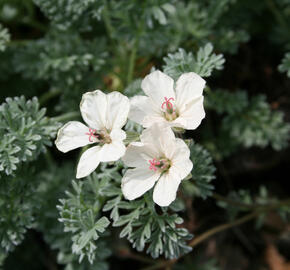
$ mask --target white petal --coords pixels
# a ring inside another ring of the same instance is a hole
[[[148,168],[137,168],[133,169],[129,169],[125,174],[122,179],[122,185],[121,185],[124,196],[129,200],[133,200],[139,197],[154,186],[154,184],[158,179],[160,175],[160,173],[156,172],[153,171]]]
[[[168,127],[162,124],[153,124],[153,125],[143,131],[140,137],[142,143],[146,144],[150,144],[154,146],[159,155],[165,155],[165,157],[172,155],[172,151],[174,151],[175,140],[175,136],[173,132],[170,127]]]
[[[84,120],[88,125],[89,126],[95,129],[100,130],[106,127],[106,123],[107,101],[107,96],[102,91],[98,90],[97,90],[93,92],[88,92],[83,95],[80,105],[80,109],[82,116]]]
[[[99,155],[101,148],[100,146],[94,146],[85,151],[82,155],[79,161],[77,169],[77,173],[76,178],[82,178],[87,176],[93,172],[98,166],[100,162]]]
[[[147,95],[151,98],[155,105],[155,106],[161,110],[162,103],[165,101],[165,97],[170,98],[172,98],[171,97],[175,99],[175,94],[173,88],[174,83],[173,79],[168,76],[160,71],[158,70],[151,73],[144,78],[141,84],[141,87],[145,93]]]
[[[180,120],[186,121],[186,123],[184,127],[186,129],[192,130],[197,128],[200,124],[202,120],[205,116],[205,113],[203,103],[204,97],[202,96],[192,101],[191,103],[187,104],[185,108],[180,113],[179,119],[180,118],[182,119]]]
[[[130,99],[130,106],[131,104],[129,115],[129,119],[138,123],[142,125],[145,117],[148,115],[158,115],[158,113],[154,111],[154,109],[151,103],[149,98],[145,96],[136,96]]]
[[[170,122],[165,119],[162,115],[151,115],[153,114],[145,116],[144,120],[143,121],[143,127],[147,128],[153,125],[153,124],[157,124],[160,123],[164,125],[165,126],[170,126]]]
[[[125,164],[130,167],[145,167],[149,168],[150,164],[149,165],[149,160],[157,157],[159,155],[158,154],[152,146],[153,145],[145,145],[142,143],[138,142],[134,142],[129,145],[123,158],[122,159]]]
[[[189,72],[191,73],[186,73],[181,75],[177,81],[176,84],[176,104],[178,108],[181,108],[192,101],[192,100],[202,96],[203,90],[205,86],[205,80],[203,79],[197,74],[193,72]]]
[[[170,203],[174,201],[176,197],[177,190],[181,180],[178,175],[173,172],[170,171],[162,175],[155,186],[153,194],[153,199],[155,203],[162,207],[170,205]]]
[[[126,132],[119,128],[115,128],[117,129],[113,129],[110,133],[110,138],[114,141],[122,141],[126,139]]]
[[[173,170],[175,174],[179,175],[180,179],[184,179],[187,175],[189,175],[193,167],[192,161],[190,159],[190,150],[184,141],[180,139],[176,139],[176,146],[175,151],[171,159],[172,165],[170,169],[171,173]]]
[[[112,141],[112,143],[108,144],[104,144],[101,148],[100,154],[99,155],[100,161],[105,162],[117,161],[119,159],[125,154],[126,148],[123,142],[121,141]]]
[[[89,128],[80,122],[76,121],[71,121],[67,123],[63,126],[63,127],[59,129],[55,143],[58,150],[65,153],[69,151],[95,142],[95,138],[91,137],[91,142],[89,141],[89,137],[90,136],[85,133],[89,133]]]
[[[107,114],[107,120],[106,127],[107,129],[120,128],[124,126],[127,120],[130,107],[130,103],[128,98],[120,93],[115,91],[107,95],[107,111],[106,116]]]

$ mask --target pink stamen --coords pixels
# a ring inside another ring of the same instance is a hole
[[[165,102],[163,102],[161,107],[163,108],[161,109],[164,109],[164,105],[166,105],[166,107],[168,110],[172,110],[173,108],[173,104],[170,102],[171,100],[174,101],[174,98],[170,97],[169,100],[166,96],[165,98],[164,96]]]
[[[152,170],[156,171],[158,169],[154,166],[159,165],[160,165],[160,162],[158,161],[154,158],[153,160],[149,160],[150,165],[149,169]]]
[[[89,135],[89,141],[92,142],[94,141],[91,139],[93,137],[97,139],[98,137],[98,135],[94,133],[96,133],[96,130],[94,129],[89,128],[89,132],[84,134]]]

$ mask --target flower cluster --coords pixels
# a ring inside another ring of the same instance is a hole
[[[127,200],[133,200],[141,196],[154,186],[153,197],[154,202],[161,206],[167,206],[175,200],[178,187],[180,183],[191,172],[193,165],[190,159],[190,150],[182,139],[176,138],[171,128],[194,129],[198,127],[205,115],[203,104],[203,89],[206,82],[194,72],[182,74],[177,81],[175,89],[173,79],[160,71],[154,71],[143,79],[141,86],[146,96],[135,96],[130,100],[119,92],[112,92],[106,95],[102,91],[98,90],[84,94],[80,106],[81,115],[87,125],[74,121],[69,122],[60,129],[55,143],[58,149],[63,152],[67,152],[76,148],[94,144],[82,154],[77,167],[77,178],[86,177],[96,169],[100,162],[112,162],[122,158],[123,162],[129,167],[122,179],[122,191]],[[140,124],[145,128],[140,137],[140,142],[131,142],[126,149],[124,142],[127,134],[122,129],[128,118]]]

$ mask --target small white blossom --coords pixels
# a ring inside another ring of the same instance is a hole
[[[131,99],[131,107],[129,115],[130,119],[142,125],[146,128],[151,126],[154,123],[165,123],[169,126],[192,130],[197,128],[200,124],[205,115],[203,104],[203,90],[205,86],[205,80],[203,79],[197,74],[193,72],[182,74],[177,81],[175,91],[174,88],[174,80],[160,71],[154,71],[143,79],[141,87],[147,96],[136,96]]]
[[[127,170],[122,179],[122,191],[125,197],[129,200],[133,200],[141,196],[155,185],[153,193],[153,199],[155,203],[161,206],[167,206],[175,200],[178,187],[181,181],[191,172],[193,165],[189,158],[190,154],[190,150],[183,140],[176,138],[171,128],[162,124],[155,124],[142,132],[141,138],[141,142],[134,142],[129,145],[123,158],[122,159],[127,166],[136,168]]]
[[[121,128],[125,125],[128,116],[130,105],[129,99],[117,91],[106,95],[100,89],[93,92],[88,92],[83,95],[80,105],[81,116],[88,126],[85,125],[77,121],[71,121],[64,125],[58,132],[57,138],[55,142],[57,148],[64,153],[77,148],[80,147],[91,144],[98,144],[90,148],[83,153],[79,161],[77,169],[77,178],[86,177],[96,169],[100,162],[108,162],[115,161],[122,157],[126,150],[123,140],[126,138],[126,134]]]

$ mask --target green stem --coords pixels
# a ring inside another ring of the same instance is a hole
[[[206,240],[210,237],[218,233],[234,227],[238,226],[251,220],[257,217],[259,214],[271,211],[283,206],[290,205],[290,199],[286,199],[273,204],[261,207],[257,210],[254,211],[249,214],[245,215],[242,217],[233,221],[215,227],[201,234],[193,239],[189,244],[192,247],[194,247]],[[179,258],[171,260],[163,261],[165,260],[159,260],[153,265],[142,269],[145,270],[162,269],[173,265],[177,262]]]
[[[50,118],[53,120],[59,122],[61,122],[72,119],[77,118],[79,117],[80,113],[75,111],[76,112],[72,112],[66,113],[62,115],[56,117]]]
[[[115,31],[114,32],[114,28],[111,22],[111,20],[108,7],[107,1],[105,1],[105,4],[103,10],[103,18],[106,30],[110,39],[112,39]]]
[[[49,100],[59,95],[60,93],[61,95],[61,90],[58,89],[56,90],[49,91],[44,94],[41,97],[40,95],[39,102],[41,106],[47,102]]]
[[[242,224],[256,217],[261,213],[257,211],[255,211],[238,219],[231,222],[220,225],[209,230],[194,238],[189,244],[192,248],[210,237],[220,232],[228,229]]]
[[[275,4],[273,0],[266,0],[266,2],[270,11],[273,13],[274,17],[276,17],[276,19],[284,29],[288,30],[288,27],[286,22],[283,16],[278,9]]]
[[[290,199],[283,200],[279,202],[271,204],[255,204],[257,203],[252,204],[248,204],[244,203],[228,198],[216,193],[213,193],[212,197],[216,199],[217,200],[225,202],[229,204],[229,205],[236,206],[242,208],[253,209],[260,210],[264,210],[276,208],[281,206],[290,204]]]
[[[129,60],[129,64],[127,76],[127,84],[130,84],[133,78],[134,69],[136,60],[136,56],[138,44],[138,40],[136,40],[133,45],[133,48],[131,52]]]

